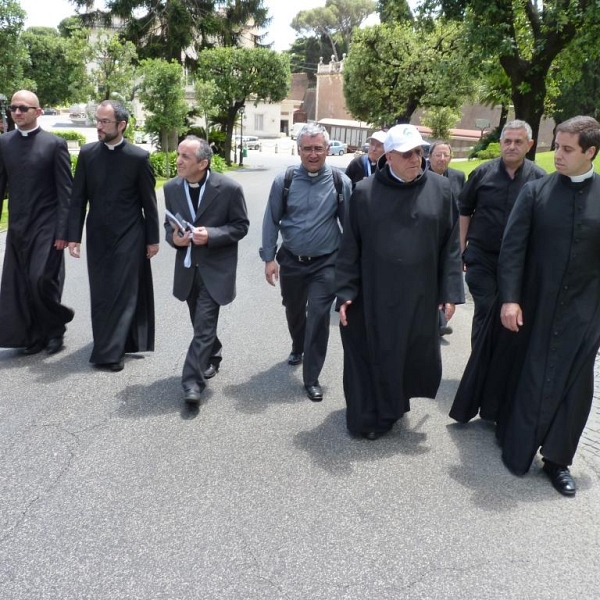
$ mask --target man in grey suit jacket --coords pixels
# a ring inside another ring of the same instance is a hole
[[[231,179],[209,170],[213,151],[206,141],[195,136],[188,136],[179,145],[177,163],[178,176],[166,183],[164,189],[166,208],[179,222],[169,216],[165,222],[166,240],[176,251],[173,294],[180,300],[187,302],[194,331],[194,336],[188,350],[183,369],[182,380],[185,402],[198,404],[208,379],[217,374],[221,360],[222,346],[217,336],[217,327],[220,306],[232,303],[236,293],[236,273],[238,257],[238,242],[248,233],[249,223],[242,187]]]

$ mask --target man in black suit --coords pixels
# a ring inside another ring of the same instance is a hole
[[[215,376],[220,366],[222,345],[217,336],[217,328],[220,306],[232,303],[236,294],[236,275],[238,256],[238,242],[248,233],[249,223],[242,187],[231,179],[210,170],[212,150],[206,141],[195,136],[188,136],[179,145],[177,163],[178,176],[165,184],[164,191],[166,208],[180,223],[169,217],[165,220],[166,241],[176,249],[173,295],[180,300],[187,302],[194,332],[183,367],[182,380],[185,402],[198,404],[208,378]]]
[[[461,171],[449,167],[452,157],[452,149],[449,143],[445,141],[435,141],[430,145],[428,166],[430,170],[449,179],[454,199],[454,205],[456,209],[456,213],[458,216],[458,197],[465,183],[465,174]],[[451,334],[453,330],[446,319],[444,307],[442,306],[439,312],[440,335],[442,336]]]

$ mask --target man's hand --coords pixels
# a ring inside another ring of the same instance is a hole
[[[149,260],[150,259],[156,255],[158,253],[159,249],[159,244],[151,244],[153,245],[148,245],[146,246],[147,252],[146,256]]]
[[[192,230],[192,240],[195,245],[208,245],[208,233],[205,227],[194,227]]]
[[[267,281],[270,285],[275,286],[277,281],[279,277],[279,271],[277,263],[275,260],[265,262],[265,276]]]
[[[74,258],[80,258],[80,243],[70,242],[69,241],[68,246],[68,247],[70,255]]]
[[[352,301],[345,301],[340,307],[339,312],[340,318],[340,322],[343,326],[347,326],[348,322],[347,317],[347,310],[350,306],[352,303]]]
[[[66,240],[58,239],[56,239],[54,243],[54,248],[61,251],[65,249],[66,248],[68,244]]]
[[[444,310],[445,316],[447,321],[450,321],[453,316],[455,312],[455,308],[456,308],[455,304],[449,303],[445,303],[444,306]]]
[[[523,319],[522,310],[519,303],[504,303],[501,307],[501,321],[504,327],[514,332],[518,332],[519,328],[523,326]]]

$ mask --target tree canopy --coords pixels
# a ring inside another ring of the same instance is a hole
[[[407,0],[378,0],[378,7],[377,9],[382,23],[388,23],[410,21],[414,20],[413,14]]]
[[[300,11],[294,18],[290,26],[300,34],[311,35],[318,38],[322,36],[327,38],[331,46],[332,55],[336,61],[340,59],[340,54],[348,50],[353,30],[362,24],[368,16],[375,12],[377,5],[373,0],[327,0],[325,6]]]
[[[198,80],[211,83],[214,94],[214,102],[220,114],[224,117],[226,133],[225,158],[229,163],[234,124],[240,109],[249,100],[256,104],[260,101],[278,102],[284,99],[288,93],[290,81],[289,57],[264,48],[228,48],[222,47],[205,50],[198,55]]]
[[[24,24],[26,14],[21,8],[19,3],[14,0],[0,0],[0,93],[9,96],[19,88],[24,87],[23,68],[27,54],[20,37]]]
[[[97,11],[84,18],[99,23],[119,22],[122,26],[121,36],[135,44],[139,57],[183,61],[194,66],[197,54],[204,48],[222,45],[230,46],[243,44],[256,45],[261,44],[261,36],[250,32],[248,26],[252,24],[257,31],[269,23],[268,10],[263,4],[263,0],[105,0],[106,11]],[[94,8],[94,0],[69,0],[78,7],[90,9]]]
[[[347,106],[355,118],[381,126],[402,122],[409,122],[412,115],[418,107],[456,107],[461,105],[467,95],[472,92],[472,77],[468,71],[461,49],[462,30],[457,23],[444,23],[440,21],[423,29],[410,23],[383,24],[359,30],[354,37],[350,52],[344,64],[344,90]]]

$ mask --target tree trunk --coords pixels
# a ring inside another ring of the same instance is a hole
[[[545,77],[541,77],[533,75],[525,76],[523,83],[520,87],[514,87],[512,97],[515,110],[515,118],[526,121],[531,127],[534,142],[526,157],[531,160],[535,160],[537,141],[541,121],[544,111],[544,99],[546,95],[546,88]],[[528,91],[523,93],[519,89],[527,89]]]

